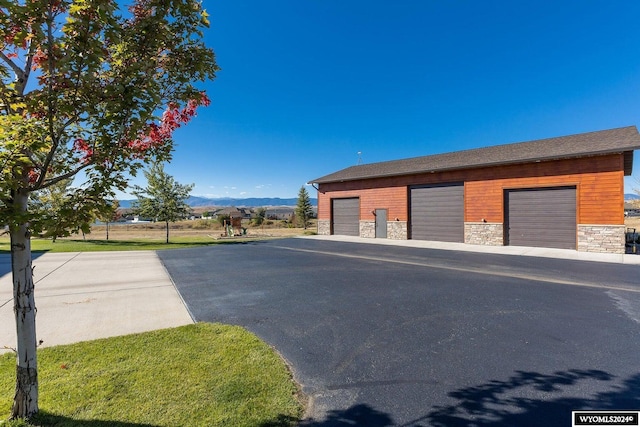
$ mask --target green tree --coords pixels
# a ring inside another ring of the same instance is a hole
[[[254,225],[258,226],[263,224],[265,220],[266,214],[266,208],[262,207],[261,207],[257,209],[256,214],[252,221]]]
[[[55,242],[58,237],[64,237],[79,231],[87,232],[93,219],[93,217],[90,212],[83,210],[77,210],[76,201],[73,196],[74,192],[71,179],[64,179],[50,186],[41,189],[32,193],[29,206],[30,213],[37,213],[38,217],[43,223],[43,228],[40,236],[50,238]]]
[[[26,418],[38,412],[38,392],[34,290],[30,238],[32,234],[57,228],[56,235],[63,227],[51,223],[64,217],[64,229],[82,228],[85,220],[104,208],[116,189],[125,190],[129,177],[151,160],[171,158],[173,130],[190,121],[199,105],[208,105],[209,99],[196,87],[195,82],[213,79],[217,68],[213,51],[203,44],[203,31],[208,25],[207,15],[197,0],[132,0],[126,10],[118,0],[5,0],[0,3],[0,222],[8,225],[10,233],[17,341],[17,371],[12,418]],[[56,215],[45,215],[30,200],[32,195],[74,177],[80,182],[65,195],[64,209]]]
[[[185,185],[176,182],[174,178],[165,172],[162,163],[158,162],[153,164],[149,170],[144,172],[147,182],[147,187],[143,188],[139,186],[135,186],[133,192],[137,199],[132,206],[134,213],[146,218],[150,218],[156,221],[160,221],[165,222],[166,228],[166,243],[169,243],[169,223],[185,218],[190,213],[190,206],[184,203],[193,188],[193,184]]]
[[[305,230],[306,230],[308,226],[313,215],[313,209],[311,204],[309,195],[305,187],[303,185],[299,191],[298,195],[297,204],[295,211],[296,220],[302,225]]]

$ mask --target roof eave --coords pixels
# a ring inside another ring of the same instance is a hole
[[[323,184],[347,182],[372,179],[393,177],[410,175],[415,174],[421,174],[445,172],[469,169],[475,169],[500,166],[515,165],[561,160],[616,154],[624,154],[624,170],[625,176],[631,175],[633,159],[633,148],[627,151],[623,149],[615,150],[607,150],[582,153],[576,153],[575,155],[557,156],[539,157],[498,162],[487,162],[440,168],[426,169],[402,172],[370,175],[366,175],[355,177],[340,178],[325,180],[319,178],[308,183],[310,184]]]
[[[624,163],[624,175],[627,176],[631,176],[633,171],[633,160],[634,152],[635,151],[631,150],[630,151],[626,151],[623,153],[624,157],[623,161]]]

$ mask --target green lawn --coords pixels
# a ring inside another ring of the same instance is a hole
[[[152,250],[178,249],[182,248],[208,246],[214,245],[239,243],[258,240],[263,240],[266,238],[242,238],[222,240],[214,240],[206,236],[194,236],[190,237],[179,237],[171,238],[168,244],[163,241],[148,239],[116,240],[92,240],[58,239],[55,243],[50,239],[31,238],[32,251],[39,252],[80,252],[113,251]],[[9,238],[3,236],[0,240],[0,253],[9,253],[10,249]]]
[[[40,414],[28,424],[17,421],[2,424],[9,426],[130,427],[177,426],[232,426],[271,427],[295,425],[302,415],[303,408],[297,388],[285,363],[270,347],[242,328],[217,324],[200,323],[182,327],[41,349],[38,353],[40,392]],[[10,414],[15,378],[15,355],[6,354],[0,357],[0,420],[6,420]]]

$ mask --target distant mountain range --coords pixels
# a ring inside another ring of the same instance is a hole
[[[257,207],[280,206],[297,206],[297,198],[210,198],[191,196],[185,202],[192,207],[229,207],[233,206],[238,207]],[[625,201],[637,200],[640,199],[640,195],[631,193],[627,193],[623,196]],[[131,203],[135,200],[120,200],[119,204],[121,208],[131,208]],[[310,201],[313,206],[317,206],[317,198],[310,198]]]
[[[238,207],[257,207],[280,206],[297,206],[297,198],[210,198],[191,196],[185,202],[192,207],[229,207],[233,206]],[[136,200],[119,200],[119,206],[122,208],[130,208],[132,203]],[[313,206],[317,206],[317,198],[310,198],[310,201]]]

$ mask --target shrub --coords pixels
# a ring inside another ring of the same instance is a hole
[[[230,222],[230,215],[226,214],[228,215],[220,215],[217,217],[217,221],[221,224],[219,225],[224,225],[225,221],[228,223]]]

